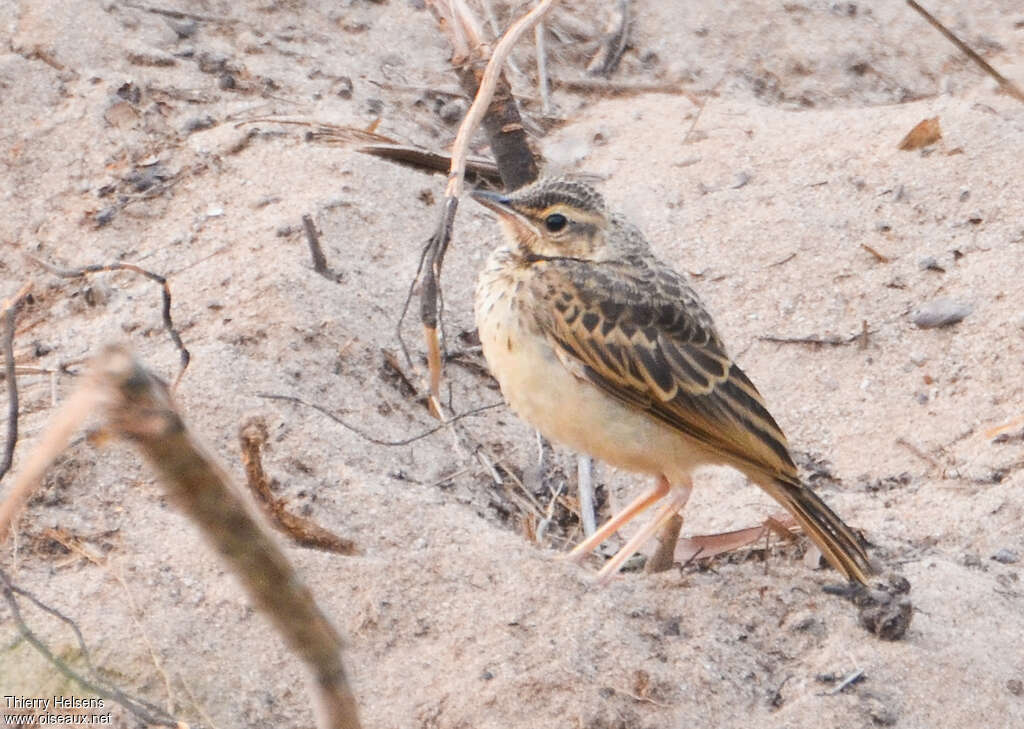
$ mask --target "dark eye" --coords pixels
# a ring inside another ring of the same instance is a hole
[[[568,219],[563,215],[559,213],[554,213],[546,217],[545,222],[545,226],[549,232],[557,232],[563,229],[568,222]]]

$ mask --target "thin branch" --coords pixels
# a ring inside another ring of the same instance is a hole
[[[94,389],[78,387],[53,418],[42,436],[24,464],[22,464],[6,497],[0,504],[0,545],[4,542],[15,517],[41,481],[46,470],[59,454],[67,448],[72,436],[81,426],[88,415],[99,402],[99,396]]]
[[[916,11],[929,23],[988,74],[995,79],[1000,86],[1008,93],[1020,101],[1024,102],[1024,92],[1013,82],[1002,75],[978,54],[914,0],[907,0],[907,4]]]
[[[5,376],[8,392],[8,426],[3,459],[0,463],[0,480],[4,477],[11,467],[18,436],[19,405],[13,344],[18,309],[31,290],[31,283],[25,283],[12,299],[5,301],[0,312],[4,325],[2,340],[5,364]]]
[[[119,271],[123,270],[134,272],[159,284],[162,290],[162,299],[161,316],[163,324],[179,353],[180,369],[172,385],[172,390],[176,388],[189,365],[191,357],[190,352],[185,346],[178,331],[174,326],[171,315],[172,298],[170,288],[167,279],[163,276],[129,263],[94,264],[75,269],[64,269],[53,265],[32,256],[26,256],[32,261],[54,275],[64,278],[75,278],[84,277],[94,273]]]
[[[873,334],[874,330],[867,329],[865,325],[860,332],[844,337],[836,335],[823,337],[815,335],[803,337],[783,337],[770,335],[758,337],[758,340],[768,342],[780,344],[797,344],[817,346],[830,346],[835,347],[848,345],[859,341],[864,342],[869,334]]]
[[[596,525],[593,482],[593,460],[589,455],[579,454],[577,458],[577,471],[580,519],[585,536],[589,537],[596,532]]]
[[[405,439],[394,441],[382,440],[370,435],[359,427],[347,422],[320,405],[306,401],[298,397],[286,395],[260,393],[256,396],[265,399],[290,402],[314,409],[353,433],[366,440],[377,445],[392,447],[405,446],[431,435],[445,428],[448,424],[456,422],[466,417],[478,414],[483,411],[501,406],[503,403],[494,403],[469,410],[452,417],[445,422],[416,435]]]
[[[547,68],[547,59],[545,37],[546,31],[544,22],[538,22],[534,28],[538,82],[538,87],[543,115],[550,115],[551,111],[550,90],[550,81]]]
[[[553,5],[554,0],[541,0],[531,11],[522,17],[508,29],[497,45],[486,67],[476,96],[460,126],[452,150],[452,164],[445,196],[458,198],[463,190],[463,181],[470,138],[480,124],[495,93],[502,66],[521,36],[543,17]]]

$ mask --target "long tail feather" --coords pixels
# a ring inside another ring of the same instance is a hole
[[[875,571],[859,537],[823,500],[808,487],[800,483],[775,479],[761,484],[764,489],[793,515],[831,564],[848,579],[866,584],[869,576]]]

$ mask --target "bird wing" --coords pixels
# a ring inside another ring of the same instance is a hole
[[[643,410],[735,464],[750,467],[769,476],[791,481],[797,476],[785,436],[767,410],[761,396],[742,370],[730,360],[702,304],[680,275],[656,261],[645,261],[643,265],[615,262],[596,263],[564,258],[552,258],[533,263],[532,293],[549,304],[538,308],[538,324],[566,368],[624,402]]]

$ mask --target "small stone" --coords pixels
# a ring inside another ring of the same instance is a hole
[[[899,712],[889,697],[884,696],[872,693],[865,693],[861,699],[861,705],[863,710],[870,718],[873,725],[878,726],[893,726],[897,724],[899,717]]]
[[[195,117],[187,121],[184,126],[184,130],[187,134],[212,128],[216,123],[212,116],[207,115],[203,117]]]
[[[983,564],[980,556],[973,553],[966,553],[961,557],[962,564],[966,567],[979,569],[983,567]]]
[[[165,21],[180,39],[185,39],[191,37],[198,29],[198,22],[192,18],[178,19],[164,17]]]
[[[199,70],[204,73],[215,74],[221,74],[228,71],[228,58],[222,54],[210,52],[201,52],[197,59]]]
[[[909,358],[912,364],[918,367],[922,366],[928,361],[926,355],[920,352],[912,352]]]
[[[103,227],[111,222],[119,209],[118,206],[108,206],[95,215],[94,221],[98,227]]]
[[[1003,564],[1013,564],[1018,562],[1020,558],[1019,554],[1016,551],[1005,548],[1001,548],[995,553],[991,557],[992,560]]]
[[[117,88],[115,92],[116,96],[132,104],[138,104],[141,99],[141,90],[137,85],[130,81],[127,81]]]
[[[1020,696],[1024,695],[1024,683],[1019,679],[1011,679],[1007,681],[1006,686],[1008,691],[1015,696]]]
[[[918,262],[919,270],[931,270],[939,272],[945,272],[945,270],[938,262],[934,256],[924,256]]]
[[[884,640],[894,641],[903,638],[912,621],[913,613],[913,606],[908,596],[911,588],[909,581],[901,575],[891,572],[884,582],[878,580],[872,587],[857,585],[853,599],[859,610],[859,616],[862,626]]]
[[[438,112],[441,119],[448,124],[456,124],[462,119],[466,112],[467,108],[465,101],[461,99],[454,99],[442,105]]]
[[[956,324],[968,316],[974,310],[971,305],[951,298],[941,297],[923,305],[912,314],[912,320],[915,325],[923,329],[941,327]]]
[[[353,94],[353,83],[350,77],[342,76],[337,79],[334,85],[336,95],[343,99],[350,99]]]

